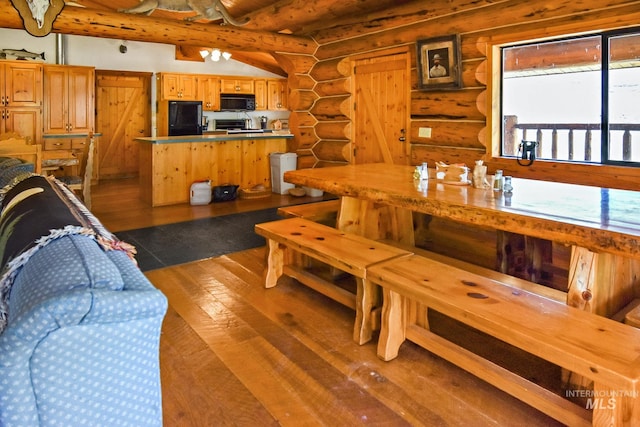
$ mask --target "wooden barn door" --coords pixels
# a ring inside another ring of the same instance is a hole
[[[139,147],[134,138],[151,135],[151,104],[150,97],[151,73],[107,71],[97,70],[96,75],[96,130],[103,135],[99,137],[96,151],[97,167],[100,179],[119,178],[137,176],[139,167]]]
[[[358,59],[353,62],[354,98],[354,112],[353,163],[362,163],[381,162],[397,164],[410,164],[410,151],[408,133],[409,120],[408,113],[410,93],[410,82],[409,53],[403,52],[371,58]]]

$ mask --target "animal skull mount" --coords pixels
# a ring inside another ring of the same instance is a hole
[[[51,32],[54,21],[61,12],[65,5],[64,0],[11,0],[13,6],[18,12],[23,22],[24,29],[30,34],[37,37],[42,37],[47,35]]]
[[[221,19],[226,23],[235,26],[241,26],[246,24],[248,20],[241,22],[232,17],[220,0],[142,0],[139,5],[128,9],[118,9],[119,12],[135,14],[143,14],[150,15],[155,9],[180,12],[189,12],[194,11],[198,14],[184,19],[191,21],[200,19],[215,20]]]

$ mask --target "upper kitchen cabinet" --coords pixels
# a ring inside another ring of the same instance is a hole
[[[95,103],[94,99],[95,71],[93,67],[88,67],[57,65],[44,65],[44,134],[80,134],[92,132],[94,127],[94,113]]]
[[[279,79],[275,80],[267,80],[268,106],[268,110],[285,110],[288,108],[287,95],[287,81],[283,79]]]
[[[220,111],[220,78],[215,76],[208,76],[204,75],[198,77],[198,100],[202,100],[203,104],[203,109],[206,111]]]
[[[0,66],[0,133],[14,132],[36,143],[40,143],[42,128],[42,110],[43,94],[42,90],[43,74],[43,66],[39,63],[30,63],[23,61],[1,61]]]
[[[198,79],[196,75],[190,74],[159,73],[160,84],[158,86],[160,89],[160,99],[169,100],[197,100],[198,92]]]
[[[254,80],[255,100],[255,104],[256,110],[266,110],[268,105],[267,104],[267,84],[266,80],[260,79]]]
[[[221,93],[236,93],[255,94],[254,79],[250,78],[245,79],[224,77],[220,80],[221,89]]]
[[[42,107],[42,82],[43,68],[42,64],[20,61],[18,62],[0,62],[0,97],[2,107]]]

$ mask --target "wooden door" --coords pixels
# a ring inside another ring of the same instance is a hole
[[[102,134],[98,139],[96,154],[96,165],[100,179],[137,176],[139,168],[139,144],[134,138],[151,135],[151,109],[150,90],[152,74],[148,73],[105,71],[98,70],[96,74],[96,101],[97,117],[96,130]]]
[[[354,61],[354,133],[353,141],[354,153],[352,163],[362,163],[381,162],[397,164],[410,164],[410,150],[408,138],[404,138],[408,131],[409,121],[410,81],[409,56],[407,52],[372,58],[360,59]]]

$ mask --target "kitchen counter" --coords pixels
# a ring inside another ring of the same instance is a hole
[[[287,140],[294,136],[290,133],[285,133],[281,132],[211,133],[200,135],[149,137],[135,138],[139,143],[140,161],[140,175],[141,197],[152,206],[159,206],[183,203],[188,203],[190,199],[190,186],[197,181],[210,180],[212,186],[228,184],[239,185],[241,189],[248,189],[260,184],[267,188],[271,188],[270,154],[276,152],[286,152],[288,148]]]
[[[293,134],[284,131],[272,132],[254,132],[232,133],[221,133],[218,131],[206,132],[202,135],[170,136],[146,137],[135,138],[138,142],[149,142],[153,144],[189,143],[209,142],[254,139],[258,140],[267,139],[273,139],[292,138]]]

